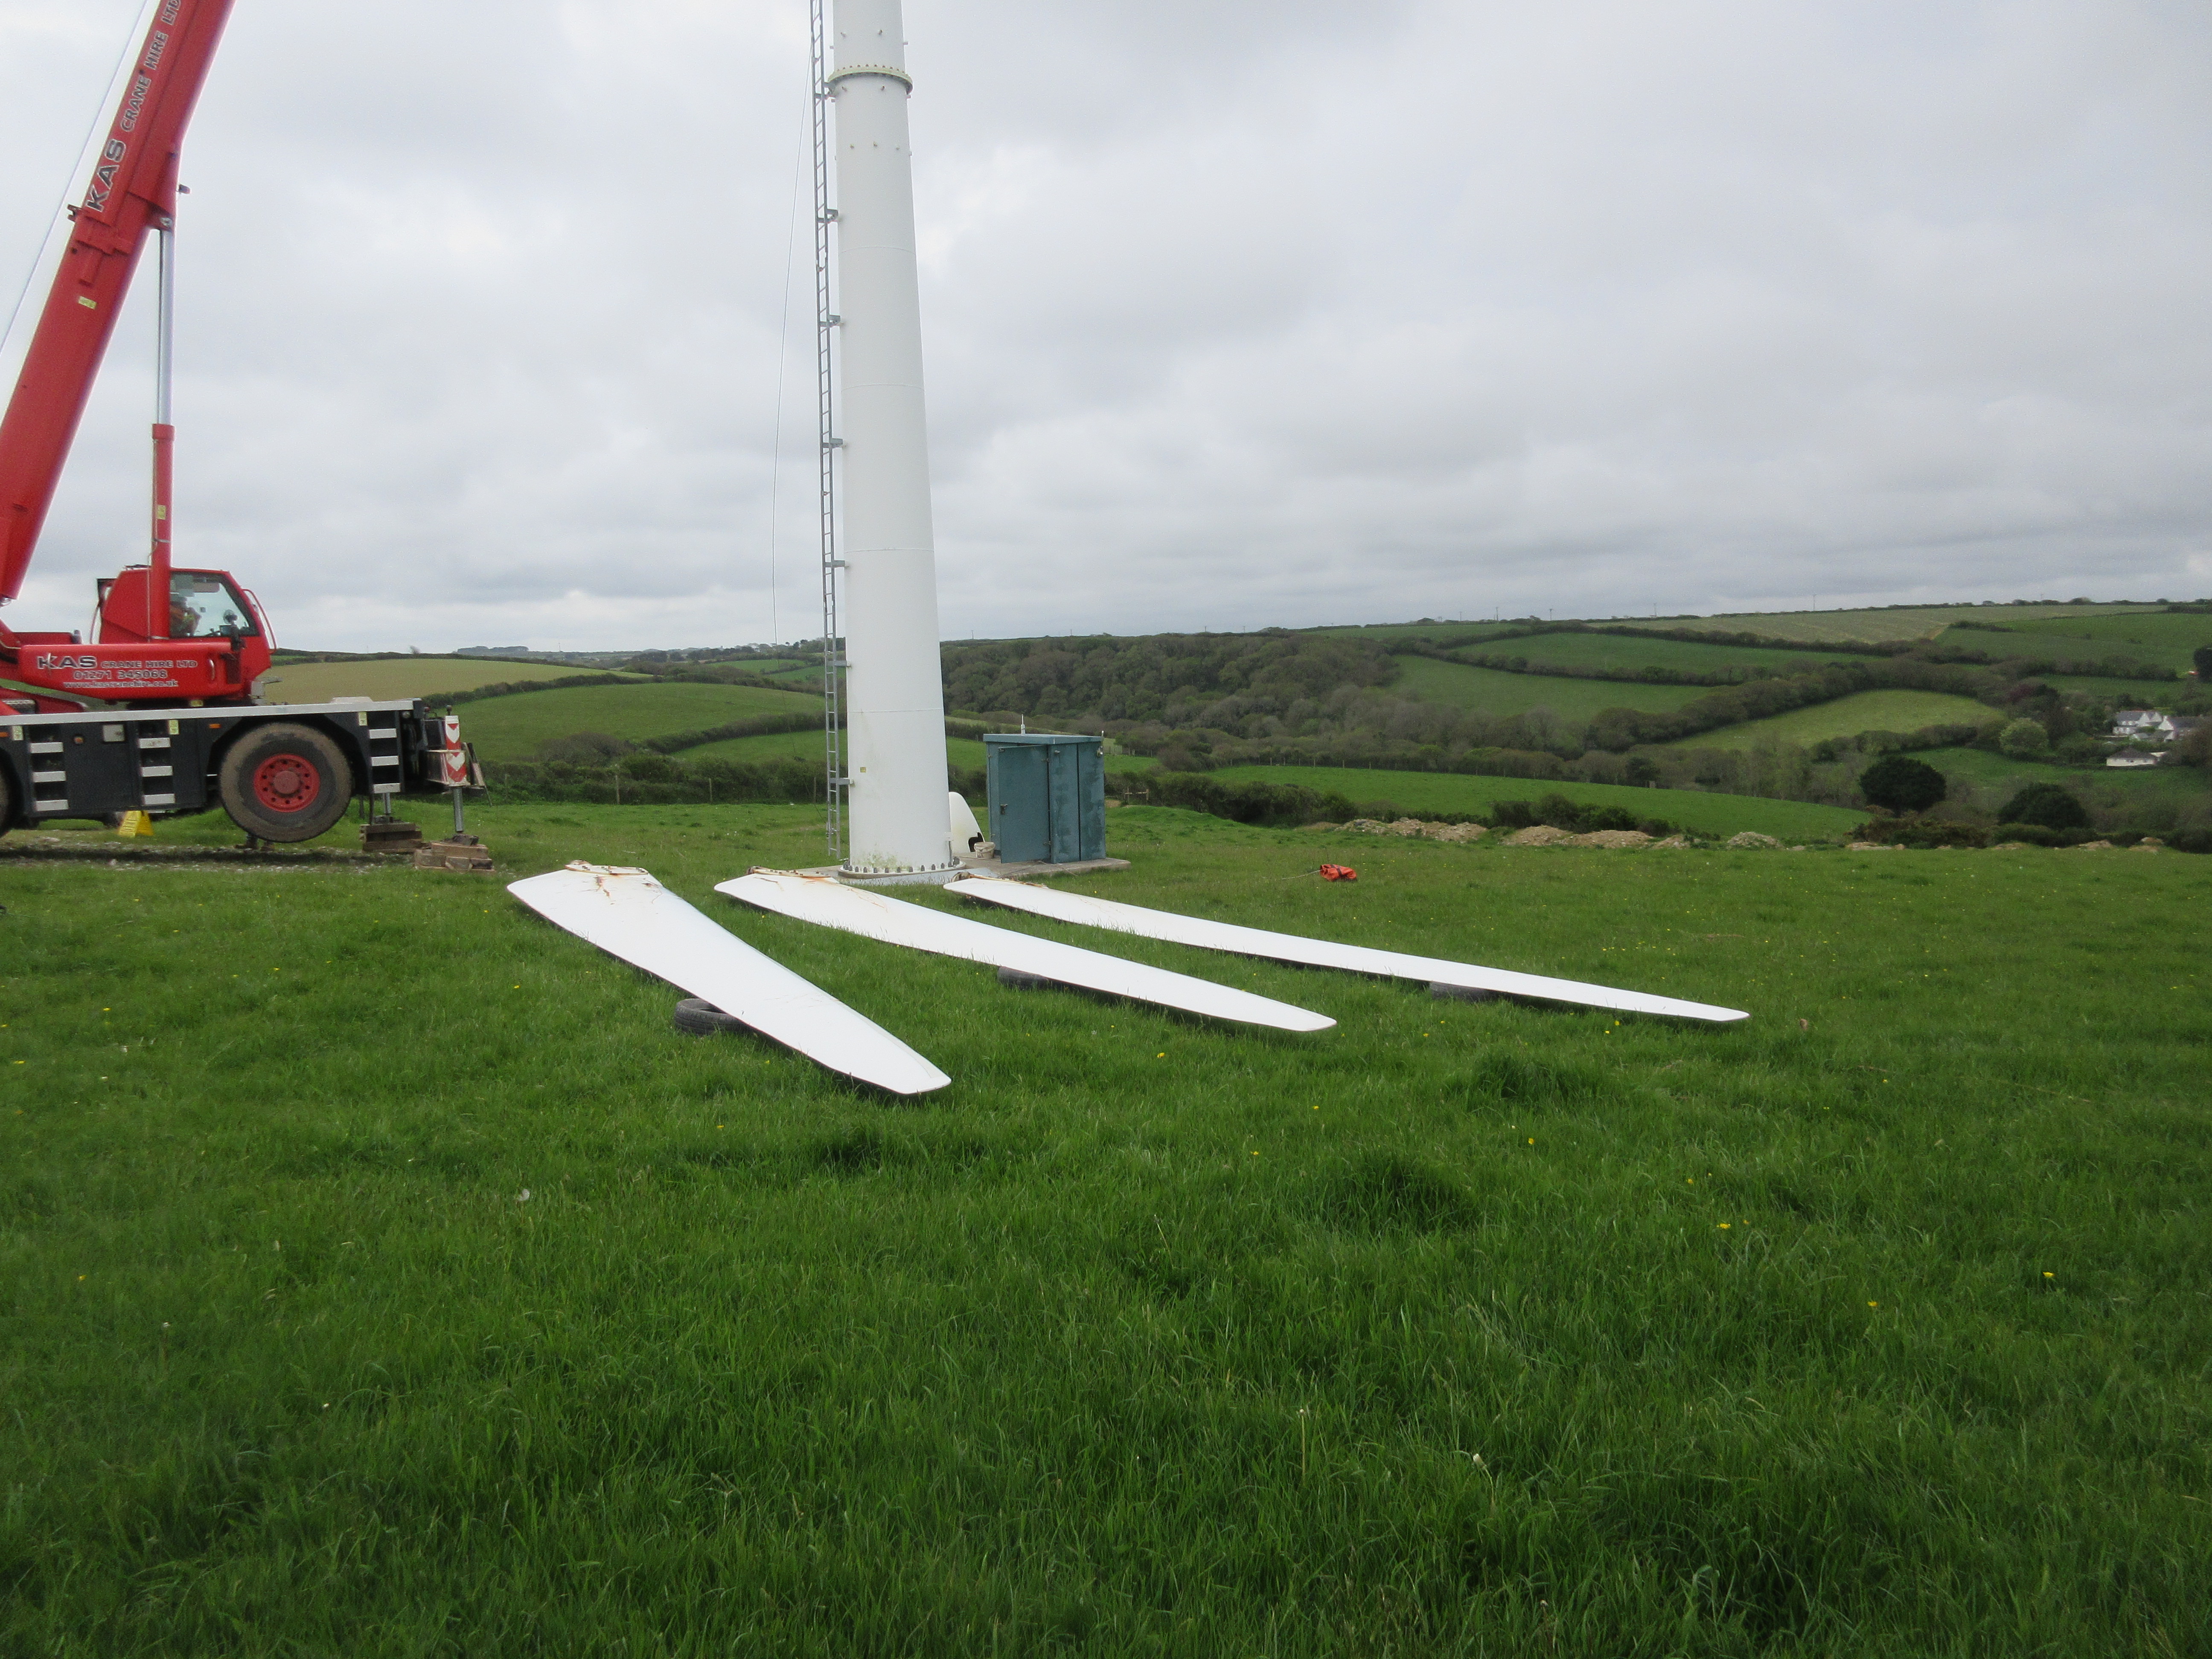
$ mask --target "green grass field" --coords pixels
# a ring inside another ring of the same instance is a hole
[[[1361,769],[1285,766],[1244,766],[1222,769],[1210,775],[1225,782],[1263,781],[1340,792],[1356,803],[1387,799],[1409,813],[1484,812],[1498,799],[1533,799],[1556,792],[1577,801],[1613,805],[1680,824],[1698,833],[1725,837],[1747,829],[1794,842],[1840,838],[1865,820],[1864,812],[1814,804],[1692,791]]]
[[[2125,680],[2093,676],[2050,675],[2038,677],[2044,683],[2063,691],[2080,691],[2096,696],[2125,699],[2131,706],[2148,708],[2169,708],[2179,696],[2193,688],[2193,683],[2179,678],[2160,681]]]
[[[516,662],[467,658],[426,656],[346,662],[279,662],[259,683],[269,702],[321,702],[341,696],[367,696],[380,699],[447,696],[495,684],[555,679],[589,672],[568,665]]]
[[[2179,674],[2191,667],[2193,650],[2212,644],[2212,615],[2190,613],[2136,612],[2121,615],[2030,620],[2009,625],[2008,630],[2027,636],[2029,649],[2063,650],[2087,659],[2110,655],[2160,664]]]
[[[819,761],[823,757],[823,735],[819,729],[781,733],[769,733],[738,738],[725,739],[681,751],[678,758],[687,764],[702,760],[717,759],[750,763],[798,757]]]
[[[2133,770],[2075,767],[2015,760],[1984,750],[1960,748],[1920,751],[1914,756],[1942,771],[1954,785],[1967,784],[1978,792],[1977,800],[1994,811],[2020,789],[2033,782],[2056,782],[2094,805],[2114,807],[2161,801],[2174,805],[2212,797],[2204,772],[2195,769],[2166,767]]]
[[[2212,1116],[2200,1079],[2212,1019],[2191,915],[2212,901],[2212,860],[2132,854],[1574,854],[1340,839],[1361,880],[1332,887],[1303,874],[1338,840],[1129,807],[1111,825],[1133,869],[1076,887],[1248,921],[1723,1001],[1754,1015],[1727,1029],[1427,998],[1418,987],[1223,957],[999,915],[1001,923],[1227,980],[1334,1015],[1335,1030],[1297,1039],[997,983],[991,972],[740,910],[708,890],[748,864],[817,860],[814,814],[796,809],[484,808],[476,820],[511,877],[580,857],[647,864],[729,927],[924,1048],[956,1083],[916,1103],[874,1098],[760,1041],[673,1033],[671,991],[538,921],[488,879],[385,871],[8,866],[0,1297],[0,1650],[27,1654],[1367,1654],[2169,1656],[2210,1651]]]
[[[1640,669],[1652,666],[1697,672],[1760,667],[1784,676],[1808,673],[1827,663],[1865,660],[1845,654],[1829,655],[1819,652],[1743,647],[1609,634],[1563,633],[1537,635],[1468,647],[1469,653],[1522,655],[1531,662],[1574,668]]]
[[[1924,691],[1892,689],[1865,691],[1763,720],[1752,720],[1698,734],[1662,746],[1674,749],[1749,749],[1769,744],[1810,744],[1825,738],[1856,736],[1874,730],[1907,733],[1928,726],[1948,723],[1979,724],[1996,717],[1995,710],[1971,698]]]
[[[1652,628],[1750,633],[1771,638],[1822,641],[1881,642],[1931,637],[1964,618],[2010,626],[2055,617],[2088,617],[2137,614],[2156,607],[2122,605],[2073,605],[2062,604],[1990,606],[1969,605],[1851,611],[1830,611],[1656,618],[1645,624]],[[1633,618],[1624,625],[1639,625]]]
[[[1651,712],[1669,711],[1708,693],[1711,688],[1584,679],[1510,672],[1418,656],[1398,657],[1401,674],[1388,690],[1394,695],[1447,704],[1498,716],[1523,714],[1539,708],[1547,709],[1562,720],[1580,725],[1606,708],[1624,708]]]
[[[802,714],[820,709],[820,699],[807,694],[701,683],[663,682],[627,686],[595,686],[516,694],[467,705],[460,710],[465,731],[483,759],[527,760],[547,740],[583,732],[596,732],[635,740],[700,729],[768,714]]]

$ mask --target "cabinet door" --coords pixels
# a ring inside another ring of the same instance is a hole
[[[990,799],[992,836],[1003,862],[1041,861],[1050,857],[1051,836],[1047,750],[1040,747],[1009,745],[994,749]]]

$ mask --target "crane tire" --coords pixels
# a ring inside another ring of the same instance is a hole
[[[276,843],[308,841],[331,829],[344,816],[352,794],[351,772],[335,740],[313,727],[289,721],[250,727],[227,750],[218,771],[218,794],[225,811],[247,835]]]
[[[0,836],[4,836],[13,824],[15,814],[14,790],[9,769],[4,763],[0,763]]]

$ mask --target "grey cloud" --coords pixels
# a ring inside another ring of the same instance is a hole
[[[908,11],[944,617],[949,634],[1236,626],[1556,608],[1565,613],[2051,592],[2198,592],[2209,586],[2212,337],[2198,295],[2212,251],[2212,31],[2198,12],[2160,4],[1446,4],[1014,5],[911,0]],[[804,114],[805,9],[790,0],[397,3],[367,13],[242,1],[189,145],[180,530],[188,553],[239,570],[295,641],[341,645],[716,643],[812,630],[811,302],[805,237],[791,193]],[[0,109],[0,269],[21,268],[134,8],[119,0],[0,0],[0,46],[15,93]],[[135,303],[15,622],[66,623],[141,535],[146,349],[143,298]]]

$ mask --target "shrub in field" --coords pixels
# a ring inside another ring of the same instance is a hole
[[[2186,803],[2179,809],[2166,831],[2170,843],[2185,850],[2197,852],[2212,852],[2212,795],[2205,795]]]
[[[1274,826],[1296,825],[1325,819],[1340,822],[1359,816],[1351,799],[1335,792],[1324,792],[1296,785],[1259,782],[1228,784],[1201,774],[1161,772],[1145,780],[1150,804],[1202,811],[1243,823]]]
[[[616,758],[635,752],[636,745],[626,739],[604,733],[586,732],[547,740],[538,747],[538,756],[543,761],[577,766],[602,765]]]
[[[1491,822],[1502,830],[1521,830],[1540,823],[1581,835],[1602,830],[1642,830],[1644,833],[1661,836],[1674,833],[1678,827],[1661,819],[1641,817],[1622,807],[1575,801],[1559,793],[1550,793],[1534,802],[1504,799],[1493,804]]]
[[[647,805],[813,801],[822,799],[822,768],[817,762],[793,757],[754,763],[715,759],[685,764],[667,757],[632,755],[611,761],[553,760],[534,763],[486,763],[484,770],[496,799]]]
[[[1890,754],[1867,768],[1858,779],[1858,790],[1870,805],[1899,812],[1922,812],[1944,800],[1948,788],[1942,774],[1929,765],[1901,754]]]
[[[2196,647],[2192,653],[2192,664],[2195,673],[2201,681],[2212,682],[2212,644]]]
[[[2093,838],[2092,831],[2081,829],[2064,830],[2051,830],[2039,824],[2008,823],[1999,824],[1990,835],[1990,844],[1996,845],[2015,842],[2042,848],[2067,848],[2079,845]]]
[[[447,708],[466,703],[530,692],[635,684],[633,679],[617,673],[586,673],[542,680],[495,683],[469,690],[440,695],[430,700]]]
[[[1980,826],[1955,821],[1918,818],[1876,821],[1862,826],[1856,838],[1881,844],[1925,849],[1945,848],[1978,848],[1989,844],[1991,836]]]
[[[2049,782],[2033,783],[2017,793],[2005,804],[1998,817],[2003,823],[2036,825],[2056,830],[2087,828],[2090,819],[2087,810],[2078,799],[2062,786]]]
[[[2001,752],[2012,758],[2023,759],[2039,757],[2049,749],[2049,736],[2044,726],[2037,720],[2024,718],[2008,724],[1999,734],[1998,743]]]

